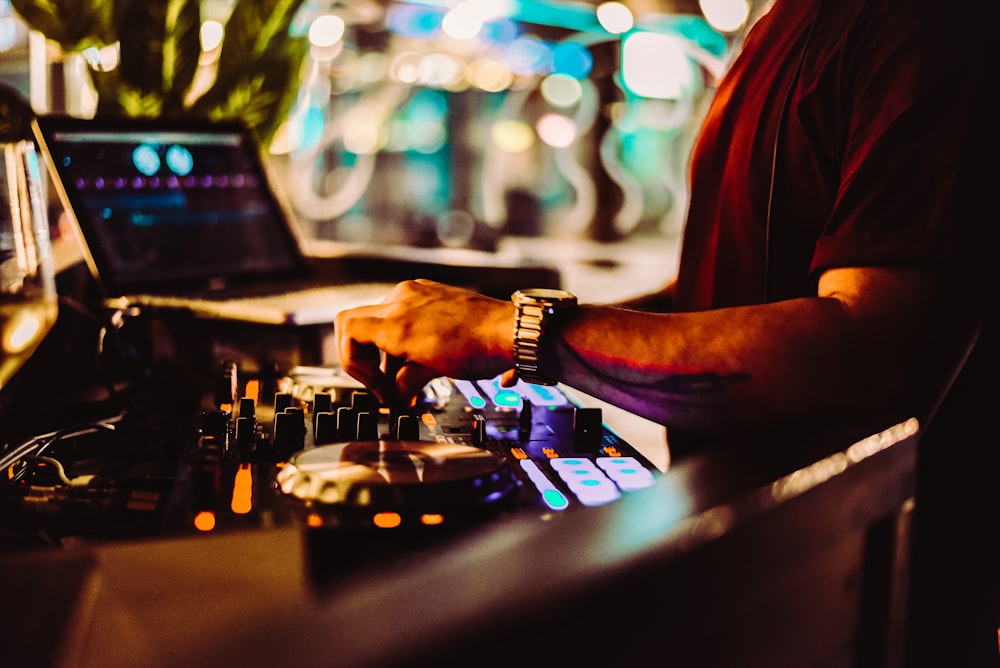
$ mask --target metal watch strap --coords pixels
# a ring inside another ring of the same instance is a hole
[[[519,378],[526,382],[541,385],[555,385],[554,381],[545,376],[541,367],[541,349],[547,323],[556,312],[576,306],[576,297],[570,293],[560,290],[544,289],[529,289],[516,291],[512,296],[516,309],[514,333],[513,359]]]

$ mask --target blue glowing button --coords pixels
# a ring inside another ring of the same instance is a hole
[[[565,495],[558,489],[553,484],[532,459],[523,459],[519,461],[521,466],[540,493],[543,501],[550,509],[560,511],[566,509],[569,505],[569,501]]]
[[[605,504],[620,497],[620,492],[618,488],[590,459],[582,458],[561,458],[549,460],[552,467],[571,490],[584,505],[592,506]]]
[[[569,404],[568,399],[554,387],[542,386],[526,383],[522,380],[518,380],[511,389],[526,399],[535,406],[551,408],[565,406]]]
[[[582,504],[589,506],[603,505],[621,497],[621,491],[613,482],[605,476],[599,475],[567,481],[568,486]]]
[[[598,472],[598,470],[590,459],[584,458],[557,458],[549,460],[552,468],[561,474],[565,471],[575,471]]]
[[[622,490],[631,491],[648,487],[654,484],[655,480],[652,472],[643,466],[634,457],[598,457],[597,463],[607,474],[611,479],[615,481]]]

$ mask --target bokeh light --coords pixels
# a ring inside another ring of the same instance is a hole
[[[209,52],[214,50],[221,45],[224,37],[225,31],[223,24],[216,20],[205,20],[200,27],[200,39],[201,47],[204,52]]]
[[[536,130],[539,136],[544,143],[554,148],[565,148],[571,146],[578,136],[576,124],[569,118],[560,114],[550,113],[542,116],[536,124]]]
[[[553,106],[565,108],[575,105],[580,101],[582,94],[582,87],[578,79],[564,74],[553,74],[544,78],[540,86],[540,91],[543,97]]]
[[[749,17],[751,8],[749,0],[699,0],[699,4],[703,14],[708,23],[721,32],[728,33],[736,32],[743,27]]]
[[[634,18],[630,8],[619,2],[606,2],[599,5],[596,10],[596,15],[599,22],[606,31],[612,34],[622,34],[631,30],[634,24]]]
[[[332,46],[341,40],[345,34],[346,26],[345,22],[341,17],[331,14],[328,14],[317,17],[311,24],[309,30],[309,40],[312,45],[320,47],[328,47]]]
[[[491,135],[494,144],[500,149],[509,153],[520,153],[528,150],[535,144],[535,133],[529,125],[523,121],[510,119],[497,122],[492,126]]]
[[[645,97],[663,99],[678,99],[694,86],[694,68],[687,56],[681,39],[671,35],[640,31],[631,34],[622,42],[622,77],[627,88],[634,94]],[[650,67],[653,62],[656,66]]]

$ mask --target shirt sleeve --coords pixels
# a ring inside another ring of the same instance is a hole
[[[816,245],[811,267],[814,275],[830,267],[883,265],[952,266],[970,261],[976,250],[976,208],[984,205],[983,149],[996,134],[982,110],[983,100],[982,82],[988,80],[984,45],[973,26],[963,26],[959,16],[973,20],[968,14],[942,15],[912,12],[908,15],[875,17],[892,23],[893,31],[881,30],[882,39],[857,39],[867,47],[856,52],[845,51],[838,90],[849,99],[840,181],[832,210]]]

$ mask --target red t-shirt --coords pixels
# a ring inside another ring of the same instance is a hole
[[[935,0],[824,0],[777,0],[772,10],[756,24],[717,92],[691,159],[692,189],[675,297],[677,310],[698,310],[816,294],[817,277],[827,268],[854,266],[920,266],[965,283],[950,293],[961,307],[984,312],[980,338],[934,419],[923,427],[919,448],[915,516],[907,624],[911,631],[908,657],[933,665],[981,665],[986,657],[997,658],[994,631],[1000,621],[1000,541],[998,529],[1000,457],[995,426],[1000,330],[998,325],[996,261],[1000,178],[996,106],[996,2],[939,2]],[[765,291],[769,189],[776,130],[783,106],[786,110],[777,154],[775,188],[770,226],[770,287]],[[671,431],[671,449],[699,446]],[[798,77],[795,72],[818,7],[819,13]]]
[[[986,52],[965,27],[975,20],[975,12],[938,7],[942,3],[914,0],[777,0],[773,8],[754,25],[717,91],[692,154],[690,202],[676,290],[676,309],[696,310],[815,295],[818,276],[830,267],[914,264],[935,266],[968,263],[964,243],[977,236],[969,211],[985,180],[977,170],[977,129],[967,113],[971,105],[985,105],[982,76],[993,76],[976,56]],[[775,139],[780,118],[782,128],[775,159]],[[769,197],[774,164],[774,196]]]

